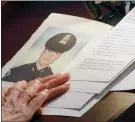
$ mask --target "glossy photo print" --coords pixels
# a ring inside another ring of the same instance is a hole
[[[17,59],[17,61],[15,65],[4,75],[2,79],[3,81],[16,82],[22,80],[24,80],[29,81],[39,77],[41,78],[54,74],[62,72],[69,64],[77,55],[86,44],[91,38],[91,35],[89,34],[78,32],[75,31],[62,28],[52,27],[48,27],[42,34],[39,38],[39,39],[35,41],[31,47],[27,50],[25,54],[23,54],[21,58]]]

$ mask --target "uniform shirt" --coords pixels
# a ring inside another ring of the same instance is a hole
[[[38,70],[36,66],[36,63],[30,63],[32,64],[27,64],[23,65],[10,69],[11,70],[7,73],[6,74],[2,79],[2,80],[7,81],[16,82],[22,80],[24,80],[29,81],[40,77],[41,78],[48,76],[53,74],[53,73],[50,67],[47,67],[41,70]]]

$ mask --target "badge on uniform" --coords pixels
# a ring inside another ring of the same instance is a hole
[[[70,34],[67,34],[63,39],[58,42],[65,45],[67,43],[71,36]]]

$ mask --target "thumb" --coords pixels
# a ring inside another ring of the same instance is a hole
[[[34,113],[41,107],[43,103],[47,100],[48,96],[49,93],[47,89],[44,90],[39,93],[39,95],[32,99],[28,105],[28,108],[32,111],[30,112],[34,112]]]

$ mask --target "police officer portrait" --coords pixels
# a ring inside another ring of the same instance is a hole
[[[4,81],[13,82],[22,81],[20,80],[30,81],[37,78],[42,78],[53,74],[57,74],[62,72],[68,65],[76,56],[84,46],[90,39],[91,36],[87,34],[79,32],[74,32],[76,31],[60,28],[52,27],[48,27],[44,32],[33,44],[20,59],[16,60],[18,61],[14,67],[10,68],[7,73],[3,76],[2,80]]]

